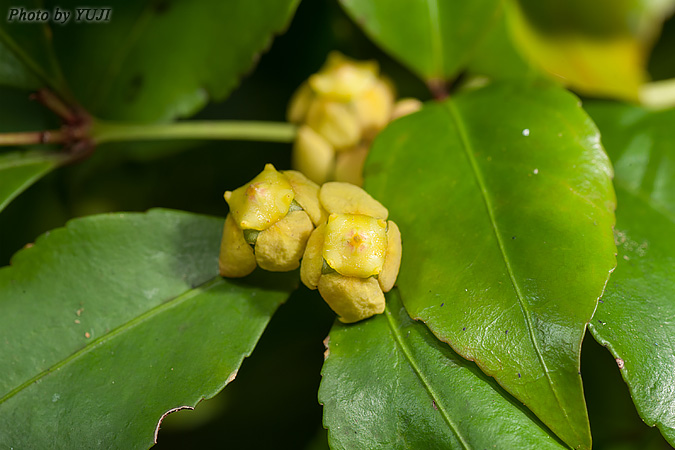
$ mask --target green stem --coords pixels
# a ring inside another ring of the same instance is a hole
[[[294,141],[297,129],[295,125],[287,123],[236,121],[190,121],[160,124],[138,124],[95,121],[91,126],[89,136],[98,144],[110,142],[152,140],[194,139],[227,140],[246,140],[280,142],[288,143]]]

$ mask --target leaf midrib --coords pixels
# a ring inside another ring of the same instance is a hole
[[[427,4],[430,22],[430,28],[429,26],[432,49],[432,53],[435,63],[434,71],[438,72],[434,75],[439,78],[443,78],[444,68],[443,48],[440,24],[438,0],[427,0]]]
[[[49,163],[56,164],[57,158],[52,155],[44,155],[40,156],[21,157],[6,159],[4,160],[0,159],[0,170],[4,170],[13,168],[17,167],[35,165],[45,163]]]
[[[18,394],[26,388],[49,374],[80,358],[124,333],[131,330],[136,327],[162,313],[178,306],[192,298],[200,294],[225,283],[224,279],[218,276],[209,280],[194,288],[190,289],[175,297],[158,305],[126,322],[104,335],[88,344],[83,348],[72,354],[13,389],[0,399],[0,405]]]
[[[394,322],[394,319],[388,305],[385,305],[385,315],[390,329],[396,343],[405,357],[407,361],[423,385],[428,394],[431,398],[444,420],[448,425],[462,445],[467,450],[471,448],[465,439],[461,434],[456,424],[451,419],[446,411],[442,401],[429,382],[423,374],[421,370],[415,361],[410,350],[403,339],[399,329]]]
[[[472,169],[473,174],[479,187],[501,255],[506,268],[527,326],[529,336],[534,348],[539,362],[544,370],[545,377],[554,396],[568,423],[573,428],[567,410],[563,406],[558,393],[540,349],[534,334],[534,328],[528,311],[526,307],[520,287],[516,279],[501,236],[494,214],[492,203],[490,198],[483,178],[473,153],[473,148],[469,139],[466,128],[452,100],[445,102],[450,117],[458,132],[463,149]]]

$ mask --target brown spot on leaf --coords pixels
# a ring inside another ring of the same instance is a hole
[[[328,336],[323,340],[324,348],[325,346],[324,357],[324,361],[329,357],[330,353],[329,343],[330,341],[330,336]]]
[[[226,384],[228,384],[233,381],[236,377],[238,373],[238,370],[234,370],[228,377],[226,381]],[[173,369],[174,368],[170,369],[173,370]]]

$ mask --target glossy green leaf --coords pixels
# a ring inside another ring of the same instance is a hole
[[[419,76],[428,81],[449,79],[455,77],[465,66],[481,40],[501,16],[499,2],[494,0],[474,0],[469,2],[457,1],[449,2],[434,0],[418,0],[403,2],[384,0],[342,0],[341,4],[354,21],[361,26],[375,42]]]
[[[55,168],[64,158],[58,154],[42,152],[11,152],[9,153],[0,153],[0,211],[2,211],[10,202],[34,183]]]
[[[582,0],[556,0],[545,2],[534,0],[511,0],[507,2],[511,34],[522,53],[533,63],[566,85],[582,93],[597,96],[637,100],[640,86],[647,80],[646,66],[648,54],[664,20],[672,10],[673,0],[603,0],[590,2]]]
[[[658,427],[669,442],[675,445],[675,327],[675,135],[672,128],[675,123],[675,110],[652,112],[636,107],[609,103],[596,103],[588,106],[589,112],[598,124],[603,136],[603,141],[616,168],[615,185],[618,199],[616,238],[619,251],[617,268],[612,275],[604,296],[589,327],[597,341],[609,348],[617,360],[622,375],[629,387],[638,411],[647,424]]]
[[[530,449],[565,449],[530,412],[501,389],[494,380],[484,375],[474,364],[460,357],[447,345],[436,340],[425,325],[411,321],[395,290],[387,296],[387,308],[383,314],[353,325],[335,324],[329,335],[318,400],[324,405],[324,426],[328,427],[331,449],[466,449],[473,448]]]
[[[3,375],[0,380],[0,445],[4,448],[147,448],[153,444],[156,431],[164,414],[176,408],[195,406],[201,399],[212,397],[235,377],[243,358],[250,354],[275,309],[285,300],[297,277],[285,275],[252,285],[252,279],[231,281],[219,278],[217,261],[222,219],[166,210],[154,210],[145,214],[125,213],[102,215],[76,220],[39,238],[35,245],[16,254],[10,267],[0,269],[0,358]]]
[[[389,208],[391,218],[400,226],[403,242],[403,260],[397,284],[411,317],[425,321],[434,334],[499,382],[506,390],[528,406],[558,436],[573,447],[589,448],[591,441],[579,370],[580,347],[584,332],[615,263],[615,247],[612,234],[614,202],[610,164],[599,142],[599,133],[574,96],[559,88],[498,84],[464,94],[442,103],[427,104],[422,111],[394,122],[376,139],[365,169],[366,189]]]

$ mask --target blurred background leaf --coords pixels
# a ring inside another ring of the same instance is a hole
[[[501,16],[501,12],[498,0],[476,0],[469,2],[454,1],[418,0],[403,2],[384,0],[342,0],[341,4],[356,23],[379,45],[424,80],[434,82],[450,80],[456,77],[474,54],[478,45],[492,27],[497,24]]]
[[[67,25],[14,23],[5,25],[1,34],[5,43],[31,71],[41,74],[37,67],[48,73],[46,68],[56,58],[75,97],[88,111],[99,118],[141,121],[159,121],[192,115],[206,104],[210,98],[222,101],[238,83],[241,76],[254,65],[260,52],[268,46],[274,34],[282,32],[289,22],[300,0],[264,0],[253,4],[244,0],[229,1],[205,0],[182,2],[170,0],[146,0],[137,2],[123,2],[113,6],[109,22],[102,23],[78,23],[73,16]],[[47,2],[43,8],[51,12],[56,7],[77,14],[78,2],[68,0],[60,2]],[[47,44],[49,60],[34,48],[42,32],[51,38]],[[88,3],[87,8],[110,8],[110,3],[101,0]],[[6,17],[10,4],[5,4],[1,12]]]
[[[675,334],[675,251],[675,136],[672,131],[675,120],[675,109],[658,112],[651,112],[641,108],[608,102],[587,104],[587,109],[600,127],[605,145],[614,162],[616,173],[615,183],[618,197],[617,222],[615,234],[619,251],[617,268],[611,277],[602,302],[598,307],[590,327],[594,337],[609,349],[618,360],[620,371],[629,387],[639,413],[647,424],[658,427],[670,443],[675,446],[675,345],[673,338]]]
[[[0,66],[0,86],[9,86],[27,89],[36,89],[40,87],[49,87],[64,97],[70,97],[69,89],[58,62],[54,50],[52,29],[49,22],[9,21],[10,7],[22,8],[26,11],[44,10],[45,6],[41,0],[24,0],[21,4],[8,0],[0,0],[0,14],[3,19],[0,23],[0,57],[4,57]]]
[[[649,53],[660,31],[663,22],[672,12],[675,3],[671,0],[605,0],[590,2],[582,0],[556,0],[545,2],[534,0],[513,0],[506,3],[512,37],[523,55],[534,64],[557,78],[565,85],[582,94],[599,97],[610,97],[637,101],[640,87],[649,78],[646,69]]]

